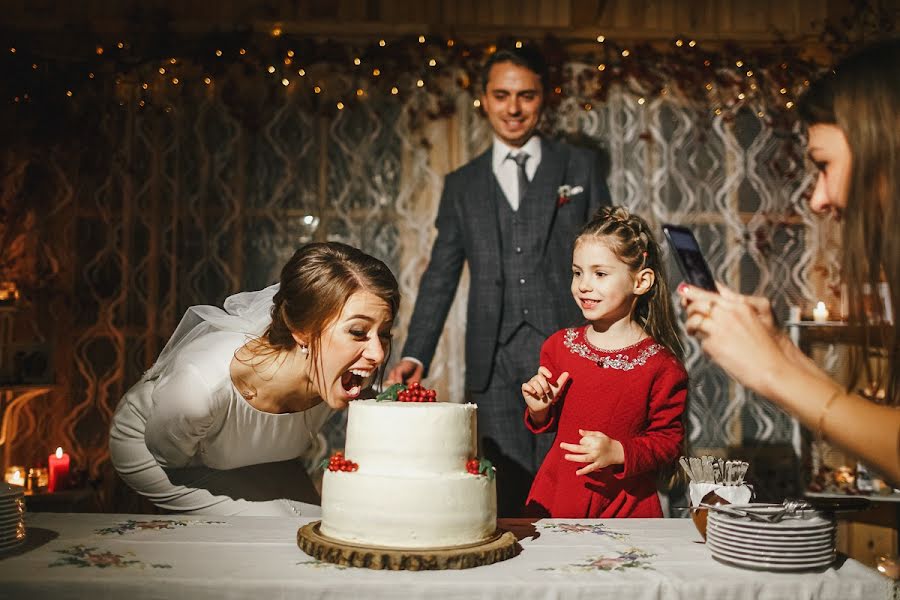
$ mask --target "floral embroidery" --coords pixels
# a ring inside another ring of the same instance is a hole
[[[577,186],[561,185],[557,191],[557,206],[562,206],[571,201],[571,197],[584,191],[582,186]]]
[[[64,556],[49,564],[49,567],[70,566],[76,566],[80,568],[90,567],[105,568],[114,567],[118,568],[135,567],[143,569],[147,567],[164,569],[173,568],[168,564],[152,564],[148,565],[139,560],[126,558],[126,556],[107,551],[101,551],[94,547],[87,547],[80,544],[66,549],[54,551]],[[133,553],[126,554],[134,557]]]
[[[558,532],[566,534],[574,534],[587,533],[604,536],[615,540],[620,541],[628,537],[628,534],[611,530],[604,524],[600,523],[587,524],[571,523],[539,523],[540,529],[547,531]]]
[[[645,348],[636,357],[631,358],[620,352],[612,356],[604,356],[597,353],[585,343],[575,342],[579,331],[575,328],[568,328],[565,334],[564,345],[575,354],[591,361],[604,368],[611,368],[625,371],[629,371],[639,366],[645,365],[647,360],[662,350],[662,346],[656,343],[651,344]]]
[[[109,535],[114,534],[123,535],[137,531],[175,529],[179,527],[188,527],[198,525],[220,525],[226,523],[222,521],[190,520],[166,520],[160,519],[147,521],[129,520],[112,527],[95,530],[95,533],[99,535]]]
[[[623,571],[636,568],[648,570],[653,570],[653,566],[647,560],[657,555],[633,547],[622,552],[618,552],[614,555],[605,555],[589,558],[584,562],[558,567],[539,568],[538,570],[555,571],[579,571],[584,572],[601,571],[605,572],[618,571]]]

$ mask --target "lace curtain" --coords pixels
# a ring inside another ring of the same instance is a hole
[[[125,390],[153,360],[188,304],[217,303],[236,290],[261,288],[276,279],[281,265],[301,243],[315,239],[343,240],[382,258],[397,274],[404,298],[391,360],[397,360],[434,233],[433,224],[444,176],[488,147],[491,133],[467,94],[458,95],[455,115],[428,122],[424,129],[410,127],[410,105],[371,100],[323,117],[289,94],[272,97],[249,117],[223,98],[229,82],[221,80],[202,97],[183,96],[166,112],[145,112],[130,106],[103,116],[102,129],[87,149],[54,147],[5,156],[7,174],[25,165],[33,177],[3,180],[3,186],[19,185],[51,206],[44,243],[59,265],[61,292],[48,302],[55,320],[42,325],[51,334],[52,322],[70,325],[56,332],[56,379],[63,390],[28,409],[33,414],[7,450],[7,455],[42,456],[38,439],[72,448],[73,460],[99,474],[108,460],[105,437],[112,411]],[[604,102],[588,110],[572,101],[563,102],[546,125],[556,135],[578,134],[602,148],[609,161],[609,184],[614,200],[645,216],[654,226],[667,221],[693,225],[718,278],[738,290],[771,296],[782,318],[790,304],[807,305],[822,292],[834,238],[808,212],[802,199],[812,181],[792,153],[786,153],[784,132],[774,131],[760,115],[767,107],[748,107],[729,120],[666,95],[645,101],[617,87]],[[688,431],[694,447],[792,443],[798,432],[788,416],[737,386],[703,357],[694,340],[688,340],[687,365],[693,381]],[[464,275],[428,381],[445,399],[463,399],[463,341],[467,279]],[[344,415],[335,415],[325,431],[331,446],[342,443]]]

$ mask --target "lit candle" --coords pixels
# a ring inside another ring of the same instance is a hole
[[[823,301],[819,301],[816,306],[813,310],[813,317],[814,321],[820,323],[828,321],[829,314],[826,306]]]
[[[63,453],[62,448],[58,447],[55,453],[50,455],[48,459],[48,469],[49,473],[48,490],[50,492],[58,491],[64,488],[69,474],[70,462],[70,458],[68,454]]]
[[[11,485],[24,486],[25,484],[25,468],[21,466],[11,466],[6,469],[5,476],[5,482]]]

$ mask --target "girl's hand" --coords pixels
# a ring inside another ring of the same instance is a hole
[[[527,382],[522,384],[522,393],[528,408],[532,416],[542,416],[558,398],[560,392],[564,387],[569,378],[569,372],[563,372],[555,382],[551,373],[545,366],[540,366],[538,373]]]
[[[775,326],[770,304],[763,299],[745,296],[727,290],[722,294],[717,294],[691,286],[680,286],[679,290],[687,315],[685,326],[688,333],[698,338],[704,352],[738,382],[764,395],[770,395],[771,377],[782,363],[790,360],[784,353],[778,342],[779,332]]]
[[[575,475],[582,475],[613,465],[624,463],[624,451],[621,443],[601,432],[589,431],[579,429],[579,434],[582,436],[578,444],[562,442],[559,447],[572,453],[565,454],[564,458],[569,461],[589,464],[577,470]]]

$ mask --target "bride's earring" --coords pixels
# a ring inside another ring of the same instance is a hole
[[[309,350],[308,345],[305,344],[301,344],[299,348],[301,353],[304,355],[307,355]]]

